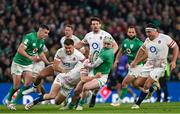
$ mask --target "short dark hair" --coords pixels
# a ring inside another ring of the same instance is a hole
[[[137,29],[135,25],[129,25],[127,29],[132,28],[136,29],[134,30],[137,31]]]
[[[128,28],[137,28],[133,25],[129,25]]]
[[[73,40],[68,38],[69,39],[65,39],[64,44],[65,45],[74,45],[74,41]]]
[[[98,21],[100,24],[101,22],[100,18],[96,17],[92,17],[90,21],[91,24],[93,20],[94,21]]]
[[[43,24],[38,27],[40,28],[50,30],[48,26]]]
[[[67,23],[64,27],[64,28],[68,27],[72,29],[73,31],[74,29],[74,27],[72,25],[68,24]]]

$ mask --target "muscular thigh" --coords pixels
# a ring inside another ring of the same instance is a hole
[[[77,85],[75,89],[74,90],[75,92],[79,92],[80,93],[82,91],[83,85],[84,84],[81,80]]]
[[[55,83],[53,83],[51,87],[50,94],[56,96],[58,93],[60,89],[60,85]]]
[[[26,65],[28,66],[18,64],[14,62],[12,62],[11,69],[11,73],[13,76],[16,75],[22,75],[24,71],[28,71],[32,72],[33,65]]]
[[[90,81],[85,83],[83,87],[84,88],[86,88],[86,90],[90,90],[99,89],[100,87],[97,79],[94,79]]]
[[[55,101],[57,105],[62,103],[66,98],[67,97],[62,94],[60,93],[59,92],[55,98]]]
[[[46,67],[42,70],[41,70],[39,74],[40,76],[40,77],[44,78],[42,77],[53,76],[54,75],[54,71],[52,65],[50,65]]]
[[[147,78],[139,77],[137,79],[133,81],[132,86],[135,87],[142,87],[144,84]]]
[[[134,79],[135,81],[135,77],[134,77],[130,75],[127,76],[123,79],[122,84],[130,84]]]

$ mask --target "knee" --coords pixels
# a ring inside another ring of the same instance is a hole
[[[56,97],[56,94],[52,93],[49,94],[50,99],[52,99]]]
[[[136,81],[135,81],[132,83],[132,87],[137,88],[141,86],[140,82]]]
[[[55,99],[55,103],[56,105],[60,105],[62,103],[57,99]]]
[[[149,89],[151,85],[148,83],[147,82],[144,86],[144,89],[147,90]]]

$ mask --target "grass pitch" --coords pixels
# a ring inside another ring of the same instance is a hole
[[[155,113],[153,114],[161,113],[165,114],[169,113],[180,113],[180,102],[173,102],[171,103],[144,103],[142,104],[140,109],[132,110],[131,108],[132,104],[122,104],[121,106],[115,107],[109,106],[111,105],[107,103],[105,104],[95,104],[97,105],[93,108],[89,108],[87,107],[89,106],[85,105],[83,110],[82,111],[70,110],[60,110],[60,106],[52,105],[38,105],[34,107],[28,111],[27,112],[24,108],[24,105],[20,105],[16,107],[17,109],[16,111],[8,110],[6,106],[0,106],[0,114],[2,113],[25,114],[42,114],[46,113],[53,114],[51,113],[68,114],[105,114],[112,114],[123,113],[129,114],[127,113],[132,114],[143,113],[150,114]]]

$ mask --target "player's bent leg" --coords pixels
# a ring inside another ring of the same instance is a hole
[[[55,98],[55,104],[58,105],[62,103],[66,98],[66,96],[65,96],[60,93],[59,92]]]
[[[138,77],[131,83],[132,87],[139,89],[139,87],[143,87],[145,82],[147,78],[145,77]]]
[[[31,84],[32,80],[32,72],[30,71],[26,71],[23,73],[24,81],[25,79],[24,85],[20,90],[17,95],[15,99],[15,101],[14,99],[12,103],[14,104],[17,104],[18,100],[23,96],[22,92],[27,89],[28,89],[30,84]]]
[[[42,95],[34,100],[35,101],[28,103],[29,104],[25,105],[25,109],[28,110],[32,108],[32,107],[45,100],[49,100],[55,98],[59,91],[60,87],[60,85],[55,83],[54,82],[51,88],[50,93]]]
[[[127,76],[126,76],[122,82],[122,88],[127,88],[130,83],[136,78],[130,75],[129,75]]]
[[[13,87],[15,90],[19,89],[19,88],[21,84],[21,75],[13,75]]]
[[[44,78],[49,76],[53,76],[54,74],[54,70],[52,65],[50,65],[44,68],[44,69],[40,71],[39,76],[39,77]]]
[[[143,100],[145,99],[149,92],[149,88],[150,88],[154,81],[150,76],[149,76],[145,82],[143,91],[141,91],[140,95],[136,103],[134,103],[136,104],[131,107],[133,109],[138,109]]]
[[[86,94],[85,96],[86,91],[97,89],[99,89],[100,88],[99,83],[97,79],[94,79],[92,80],[88,82],[87,82],[83,85],[82,94],[81,98],[77,107],[76,110],[83,110],[83,105],[85,101],[84,101],[86,96]]]
[[[56,83],[52,83],[54,84],[52,86],[49,94],[44,94],[44,98],[43,96],[44,100],[48,100],[52,99],[56,97],[60,89],[60,85]]]
[[[150,88],[153,84],[155,81],[154,79],[153,79],[149,76],[146,81],[144,85],[144,92],[148,93]]]
[[[72,100],[70,104],[69,102],[68,109],[73,109],[74,108],[77,103],[78,105],[77,101],[79,100],[80,96],[80,94],[82,91],[83,86],[84,82],[80,81],[77,85],[75,89],[74,90],[74,97],[73,95]],[[64,110],[63,108],[62,110]]]
[[[96,96],[98,92],[99,88],[103,87],[107,81],[108,77],[108,75],[104,74],[106,75],[104,75],[100,78],[96,79],[98,80],[98,87],[96,88],[94,88],[93,92],[90,103],[89,104],[89,108],[93,108],[95,106],[96,102]]]
[[[16,110],[16,109],[15,105],[11,102],[12,98],[12,97],[17,90],[19,89],[21,82],[21,75],[17,75],[13,74],[13,85],[9,91],[8,94],[7,98],[5,103],[6,103],[7,108],[11,110]]]
[[[41,94],[45,94],[46,93],[45,89],[43,85],[44,79],[42,79],[40,83],[37,87],[37,92]]]
[[[39,72],[39,74],[36,79],[34,83],[35,88],[36,87],[41,83],[43,77],[44,78],[49,76],[53,76],[54,74],[53,66],[51,65],[48,66],[44,68],[44,69]]]
[[[93,108],[95,106],[96,102],[96,96],[98,92],[98,88],[96,91],[95,89],[92,93],[91,99],[89,103],[89,108]]]
[[[42,82],[42,78],[44,78],[48,76],[53,76],[54,75],[54,71],[52,65],[50,65],[46,67],[42,70],[41,70],[39,74],[36,78],[34,82],[33,87],[30,88],[23,92],[23,95],[25,95],[29,94],[33,92],[36,92],[37,90],[37,86]]]
[[[116,101],[116,102],[110,104],[113,106],[119,106],[122,102],[123,99],[127,93],[128,89],[127,88],[130,83],[134,81],[132,80],[135,80],[135,77],[130,75],[129,75],[125,77],[122,83],[122,87],[120,96]]]

